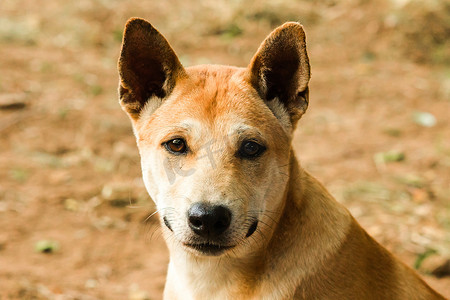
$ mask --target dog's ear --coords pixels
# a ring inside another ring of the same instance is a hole
[[[142,109],[146,103],[152,97],[156,97],[162,99],[169,95],[173,89],[178,78],[184,76],[185,72],[181,64],[173,50],[165,38],[149,23],[143,19],[135,18],[131,18],[127,23],[125,27],[121,52],[118,64],[120,78],[119,93],[121,106],[128,113],[132,119],[137,120]]]
[[[308,85],[310,77],[310,67],[306,49],[306,38],[302,25],[295,22],[288,22],[277,28],[265,39],[252,59],[248,68],[250,82],[264,100],[271,106],[269,102],[276,98],[282,103],[289,114],[293,127],[306,110],[309,102]]]

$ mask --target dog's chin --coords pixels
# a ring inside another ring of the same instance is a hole
[[[184,243],[183,245],[185,246],[186,250],[196,255],[205,256],[219,256],[223,254],[229,250],[234,248],[236,246],[234,245],[223,245],[206,242],[204,243]]]

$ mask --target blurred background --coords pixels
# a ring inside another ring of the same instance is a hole
[[[118,75],[116,68],[124,24],[129,17],[138,16],[148,20],[166,36],[185,66],[207,63],[246,66],[263,39],[272,29],[286,21],[300,21],[305,27],[312,70],[310,105],[295,134],[294,148],[303,166],[324,183],[335,197],[348,208],[368,232],[410,266],[417,269],[434,288],[450,298],[449,257],[450,253],[450,0],[356,0],[290,1],[286,0],[148,1],[101,0],[57,1],[1,0],[0,9],[0,299],[161,299],[168,259],[167,251],[159,231],[157,217],[146,218],[155,210],[141,179],[138,153],[128,118],[119,108],[117,96]]]

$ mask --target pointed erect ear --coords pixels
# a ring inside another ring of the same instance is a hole
[[[171,93],[178,78],[185,76],[185,72],[176,55],[167,41],[151,24],[142,19],[136,18],[132,18],[127,22],[124,33],[122,48],[118,64],[120,79],[119,93],[121,106],[128,113],[132,119],[137,120],[142,109],[147,101],[156,101],[150,97],[162,99]]]
[[[248,68],[250,82],[264,100],[269,102],[276,98],[282,103],[289,114],[293,126],[296,123],[307,109],[309,99],[308,94],[308,84],[310,77],[310,67],[306,49],[306,38],[302,25],[295,22],[288,22],[274,30],[264,41],[253,58]]]

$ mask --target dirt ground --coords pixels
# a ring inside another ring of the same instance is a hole
[[[117,98],[118,77],[116,67],[123,27],[128,17],[139,16],[150,21],[166,36],[186,66],[204,63],[246,65],[265,36],[276,26],[288,20],[300,21],[305,25],[312,68],[310,107],[301,121],[295,137],[295,150],[304,167],[322,181],[339,201],[345,204],[367,231],[408,265],[415,267],[432,287],[450,298],[450,277],[436,278],[430,272],[450,257],[450,129],[449,125],[450,91],[449,29],[450,3],[446,1],[427,1],[427,5],[414,1],[327,0],[321,1],[148,1],[102,0],[56,1],[1,0],[0,8],[0,299],[161,299],[168,257],[156,217],[147,218],[154,210],[154,205],[147,195],[141,179],[138,153],[127,116],[120,109]]]

